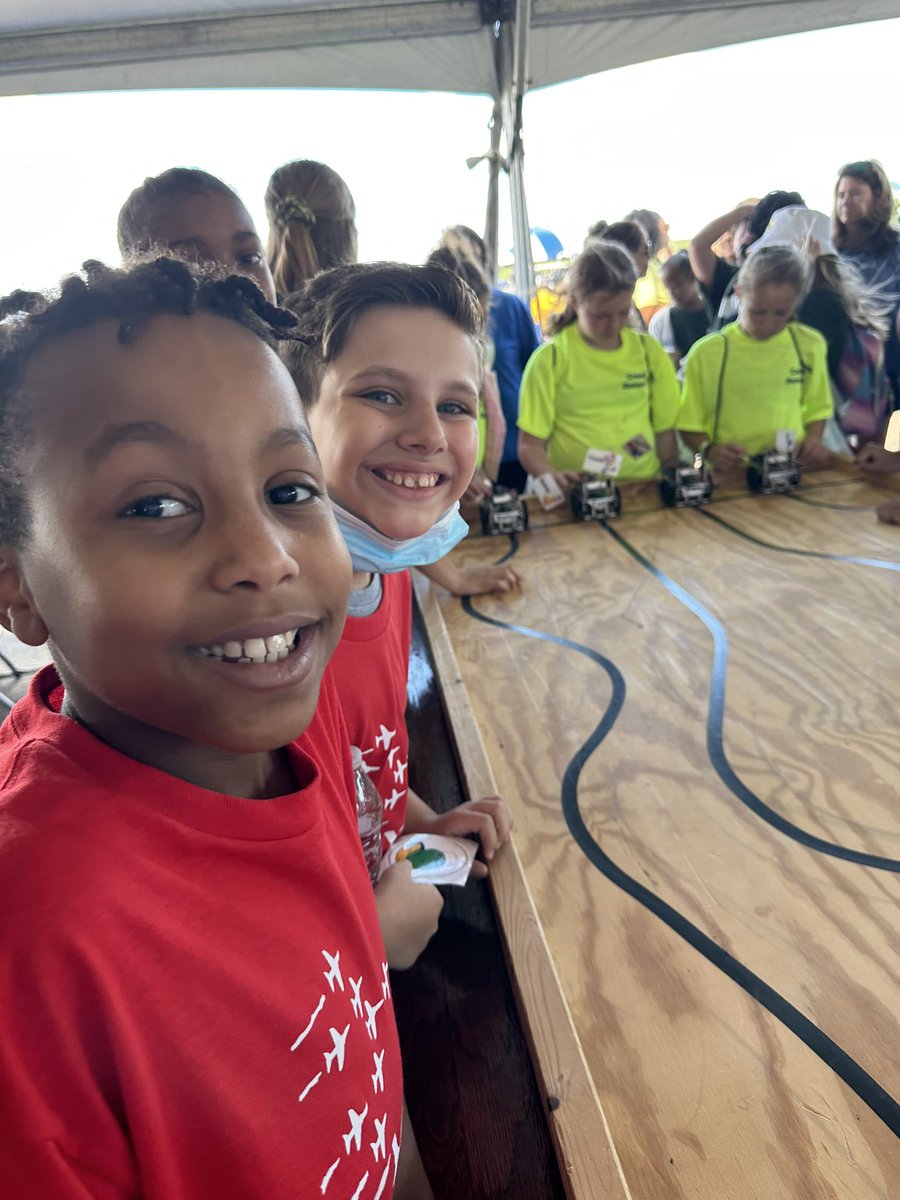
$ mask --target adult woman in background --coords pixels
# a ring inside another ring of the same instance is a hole
[[[890,412],[891,400],[883,369],[883,346],[888,330],[888,316],[880,296],[866,285],[858,270],[846,258],[839,257],[831,240],[831,224],[826,214],[801,206],[789,206],[776,211],[763,235],[748,248],[750,257],[770,245],[790,244],[811,260],[812,272],[809,290],[796,312],[798,321],[819,331],[826,340],[828,372],[835,406],[834,420],[830,420],[823,440],[828,449],[846,454],[853,445],[882,439]]]
[[[900,234],[891,224],[894,202],[893,191],[883,167],[876,160],[864,160],[848,164],[841,168],[835,190],[834,223],[834,243],[840,255],[855,266],[870,289],[878,294],[890,310],[890,326],[885,348],[885,369],[892,388],[894,408],[900,408],[900,344],[898,340],[897,317],[900,304]]]

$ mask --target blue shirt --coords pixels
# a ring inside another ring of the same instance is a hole
[[[528,359],[539,344],[538,334],[527,308],[517,296],[495,287],[491,291],[491,303],[488,315],[487,331],[494,344],[495,352],[493,368],[497,376],[502,408],[508,425],[502,455],[502,462],[517,461],[519,391],[523,372]]]

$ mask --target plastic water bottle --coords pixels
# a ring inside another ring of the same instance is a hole
[[[354,777],[357,819],[360,838],[371,881],[374,885],[378,880],[381,857],[381,832],[383,816],[383,805],[381,796],[366,771],[361,751],[358,747],[351,746],[351,755]]]

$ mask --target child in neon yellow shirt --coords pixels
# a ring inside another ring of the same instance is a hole
[[[623,455],[620,480],[651,480],[678,458],[674,431],[680,400],[674,367],[655,339],[627,327],[637,272],[632,257],[620,246],[605,240],[590,240],[569,270],[567,308],[555,319],[553,340],[538,349],[526,365],[520,395],[518,460],[534,477],[550,472],[565,492],[582,470],[587,450],[610,450]]]
[[[774,449],[779,431],[793,432],[798,464],[808,469],[827,465],[828,455],[822,444],[822,432],[834,408],[828,378],[825,340],[817,331],[792,320],[806,290],[810,274],[808,260],[790,244],[773,244],[751,253],[739,272],[735,292],[741,302],[738,321],[694,344],[686,361],[682,405],[678,427],[688,447],[703,450],[714,467],[726,472],[738,467],[748,458]]]

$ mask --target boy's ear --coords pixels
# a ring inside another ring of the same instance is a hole
[[[43,645],[48,640],[48,631],[38,611],[25,579],[17,551],[13,546],[1,545],[0,550],[0,624],[25,644],[35,646]]]

